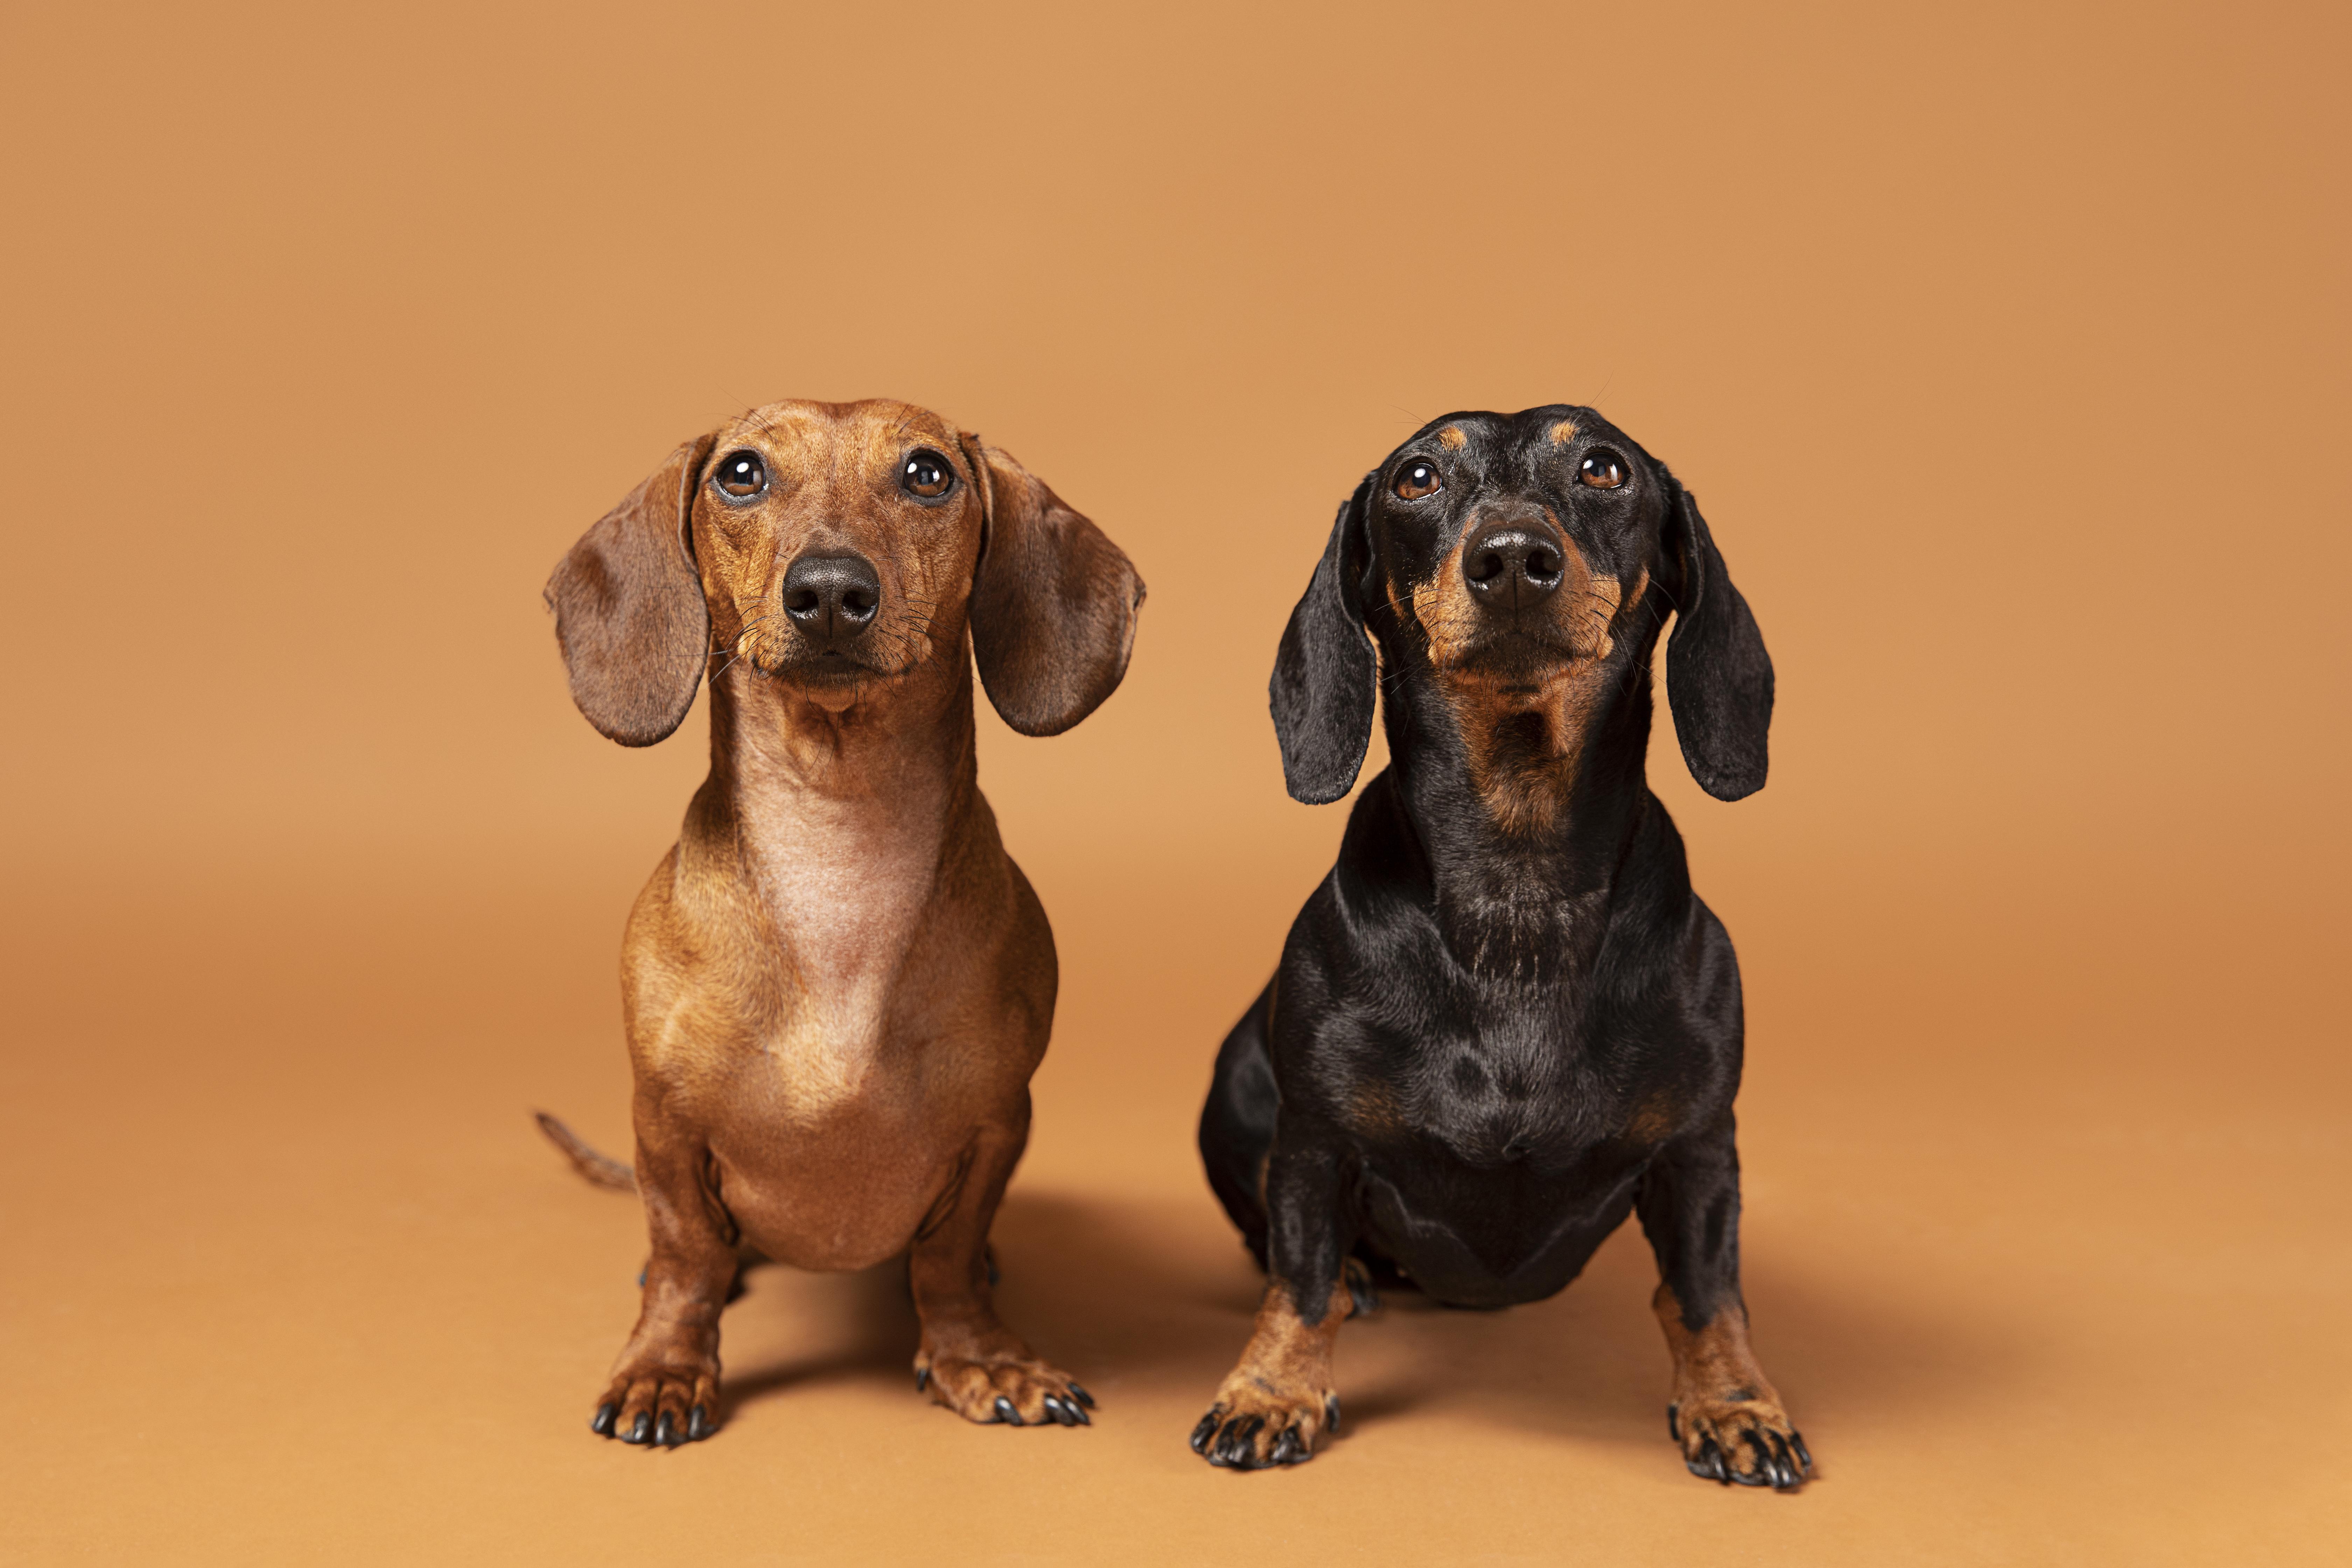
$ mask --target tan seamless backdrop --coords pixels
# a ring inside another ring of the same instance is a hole
[[[9,6],[0,17],[0,451],[5,451],[0,1068],[0,1556],[30,1562],[1100,1562],[2323,1563],[2345,1551],[2352,1213],[2345,1013],[2347,26],[2343,7],[2269,4],[1897,5],[1789,0],[1770,5]],[[1561,1299],[1494,1316],[1395,1304],[1341,1341],[1349,1434],[1298,1471],[1213,1474],[1182,1438],[1244,1336],[1257,1282],[1200,1178],[1190,1135],[1213,1050],[1333,850],[1343,813],[1286,801],[1263,697],[1275,637],[1354,478],[1435,414],[1592,402],[1690,482],[1766,632],[1781,679],[1770,788],[1734,806],[1698,795],[1662,725],[1653,769],[1748,977],[1747,1281],[1759,1345],[1822,1462],[1800,1497],[1722,1491],[1685,1476],[1668,1443],[1646,1251],[1622,1234]],[[1130,551],[1152,588],[1126,687],[1071,735],[1024,741],[982,714],[982,780],[1059,931],[1065,991],[1031,1151],[998,1226],[1007,1315],[1103,1398],[1091,1431],[971,1428],[915,1396],[911,1321],[890,1278],[759,1275],[727,1324],[728,1426],[714,1443],[655,1456],[592,1439],[588,1405],[635,1310],[635,1206],[573,1181],[528,1125],[539,1104],[625,1148],[617,931],[703,767],[701,719],[649,752],[606,744],[571,709],[538,587],[557,553],[679,440],[755,401],[874,395],[925,403],[1013,452]]]

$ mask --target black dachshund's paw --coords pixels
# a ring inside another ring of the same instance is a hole
[[[1191,1435],[1191,1447],[1214,1467],[1245,1470],[1297,1465],[1311,1459],[1320,1434],[1337,1432],[1340,1421],[1338,1396],[1327,1390],[1274,1391],[1254,1378],[1246,1380],[1236,1373]]]
[[[1668,1408],[1669,1430],[1684,1452],[1686,1466],[1694,1475],[1721,1483],[1795,1491],[1811,1475],[1814,1463],[1802,1437],[1773,1398],[1701,1397],[1678,1402]]]

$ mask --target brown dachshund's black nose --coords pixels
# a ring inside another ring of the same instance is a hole
[[[1513,523],[1489,526],[1475,536],[1464,552],[1464,570],[1472,596],[1483,605],[1506,610],[1536,605],[1554,592],[1563,580],[1564,563],[1561,548],[1545,529]]]
[[[790,622],[819,650],[831,650],[856,640],[873,621],[882,596],[878,578],[870,562],[856,554],[803,554],[790,565],[783,579],[783,606]]]

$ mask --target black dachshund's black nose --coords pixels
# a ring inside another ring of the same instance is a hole
[[[1542,528],[1513,523],[1489,526],[1475,536],[1464,552],[1464,572],[1473,597],[1483,605],[1506,609],[1531,606],[1552,594],[1563,581],[1564,561],[1561,546]]]
[[[874,567],[865,557],[855,554],[803,554],[792,563],[783,579],[783,608],[792,624],[819,650],[830,650],[855,641],[872,622],[878,608],[882,590]]]

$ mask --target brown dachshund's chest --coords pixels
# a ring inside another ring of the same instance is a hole
[[[653,1085],[665,1132],[707,1147],[721,1200],[751,1244],[775,1259],[812,1268],[860,1268],[902,1250],[954,1175],[981,1127],[1013,1117],[1043,1039],[1029,1039],[1023,1009],[1007,1006],[1006,942],[1025,933],[1025,910],[1005,897],[1011,873],[992,836],[977,847],[942,826],[942,814],[914,790],[898,799],[773,801],[738,815],[729,840],[682,842],[675,873],[655,878],[632,924],[630,973],[632,1047],[642,1085]],[[969,866],[993,854],[997,876],[971,877]]]

